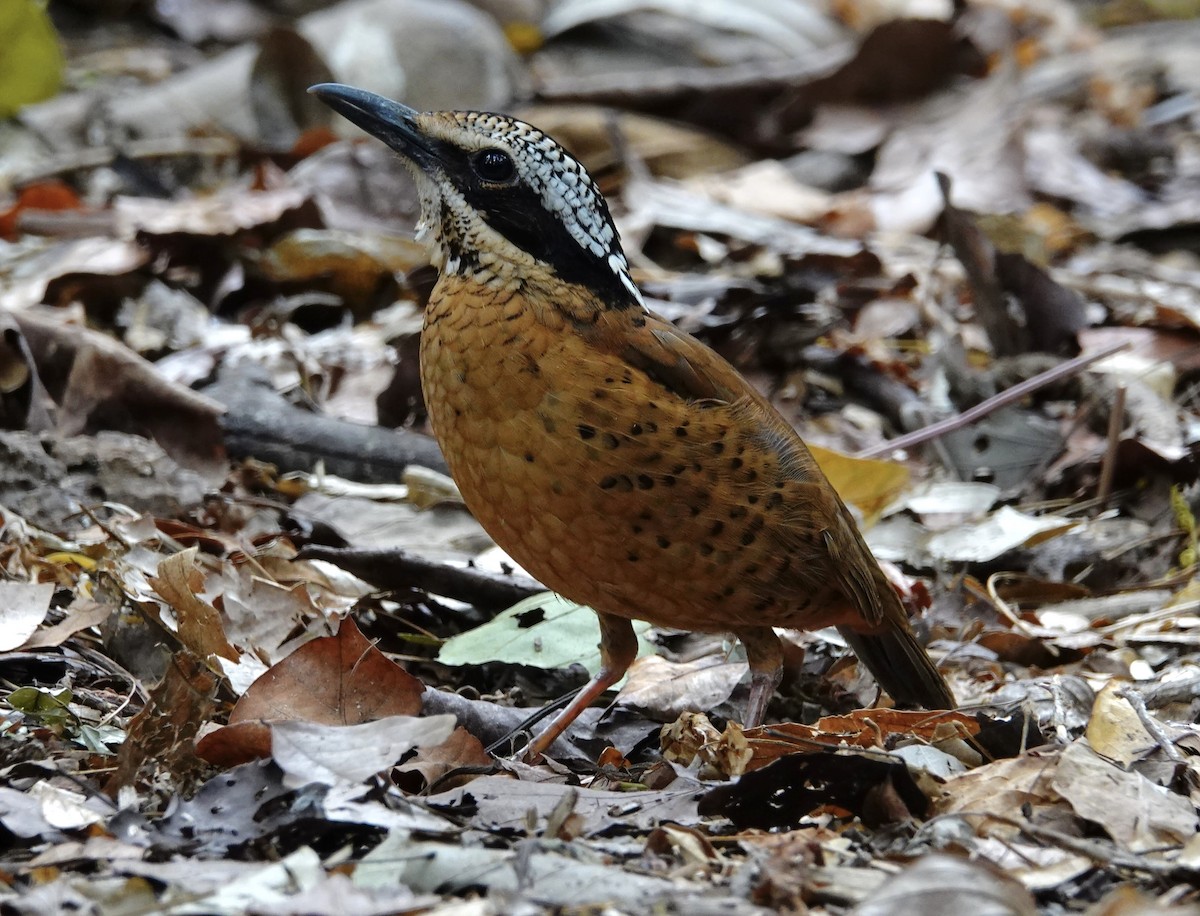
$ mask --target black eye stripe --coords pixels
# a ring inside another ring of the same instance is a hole
[[[502,150],[494,149],[487,149],[476,154],[472,159],[472,164],[475,171],[484,181],[497,182],[503,182],[512,178],[515,173],[515,165],[511,157]]]

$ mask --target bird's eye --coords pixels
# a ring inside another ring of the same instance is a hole
[[[515,173],[515,165],[511,157],[506,153],[497,149],[487,149],[474,156],[473,165],[476,172],[485,181],[498,183],[507,181],[512,178]]]

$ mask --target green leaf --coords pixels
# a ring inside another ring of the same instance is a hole
[[[46,12],[44,0],[0,0],[0,108],[0,118],[12,117],[22,106],[53,97],[61,88],[64,66],[64,60],[57,34]]]
[[[439,653],[439,661],[451,665],[479,664],[492,661],[529,665],[547,669],[565,667],[578,662],[593,675],[600,669],[599,627],[595,612],[589,608],[566,600],[549,591],[526,599],[501,613],[488,623],[445,641]],[[653,646],[643,638],[651,624],[633,620],[641,651],[653,652]]]
[[[112,725],[96,726],[84,724],[80,726],[75,740],[89,751],[101,754],[112,754],[113,752],[109,745],[119,745],[125,740],[126,734],[122,729]]]
[[[1200,543],[1198,537],[1197,521],[1184,494],[1178,485],[1172,485],[1170,493],[1171,506],[1177,522],[1187,538],[1187,542],[1180,552],[1179,561],[1181,568],[1185,570],[1190,570],[1196,565],[1200,551]]]
[[[74,716],[67,707],[72,698],[71,690],[65,688],[55,693],[45,688],[21,687],[11,691],[5,699],[9,706],[48,726],[61,726]]]
[[[72,693],[68,688],[53,694],[49,689],[33,687],[19,687],[8,694],[6,700],[11,707],[27,714],[38,715],[50,711],[65,709],[72,698]]]

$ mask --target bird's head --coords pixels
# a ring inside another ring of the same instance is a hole
[[[629,274],[627,262],[605,200],[584,167],[549,136],[525,123],[499,114],[463,111],[421,112],[361,89],[333,83],[313,86],[308,90],[338,113],[400,153],[416,177],[423,210],[422,223],[433,243],[435,265],[444,273],[469,275],[480,270],[545,268],[562,281],[584,285],[612,307],[641,306],[641,298]]]

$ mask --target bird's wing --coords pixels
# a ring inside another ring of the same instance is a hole
[[[653,381],[679,397],[698,404],[727,408],[734,422],[752,429],[759,443],[775,452],[781,469],[793,482],[786,493],[799,525],[822,532],[828,563],[824,573],[836,582],[840,590],[870,626],[879,625],[888,617],[904,616],[903,609],[858,530],[853,518],[822,472],[811,453],[792,427],[778,412],[732,365],[697,339],[653,314],[639,313],[645,323],[607,314],[587,331],[590,343],[645,373]],[[787,549],[786,537],[780,547]]]

